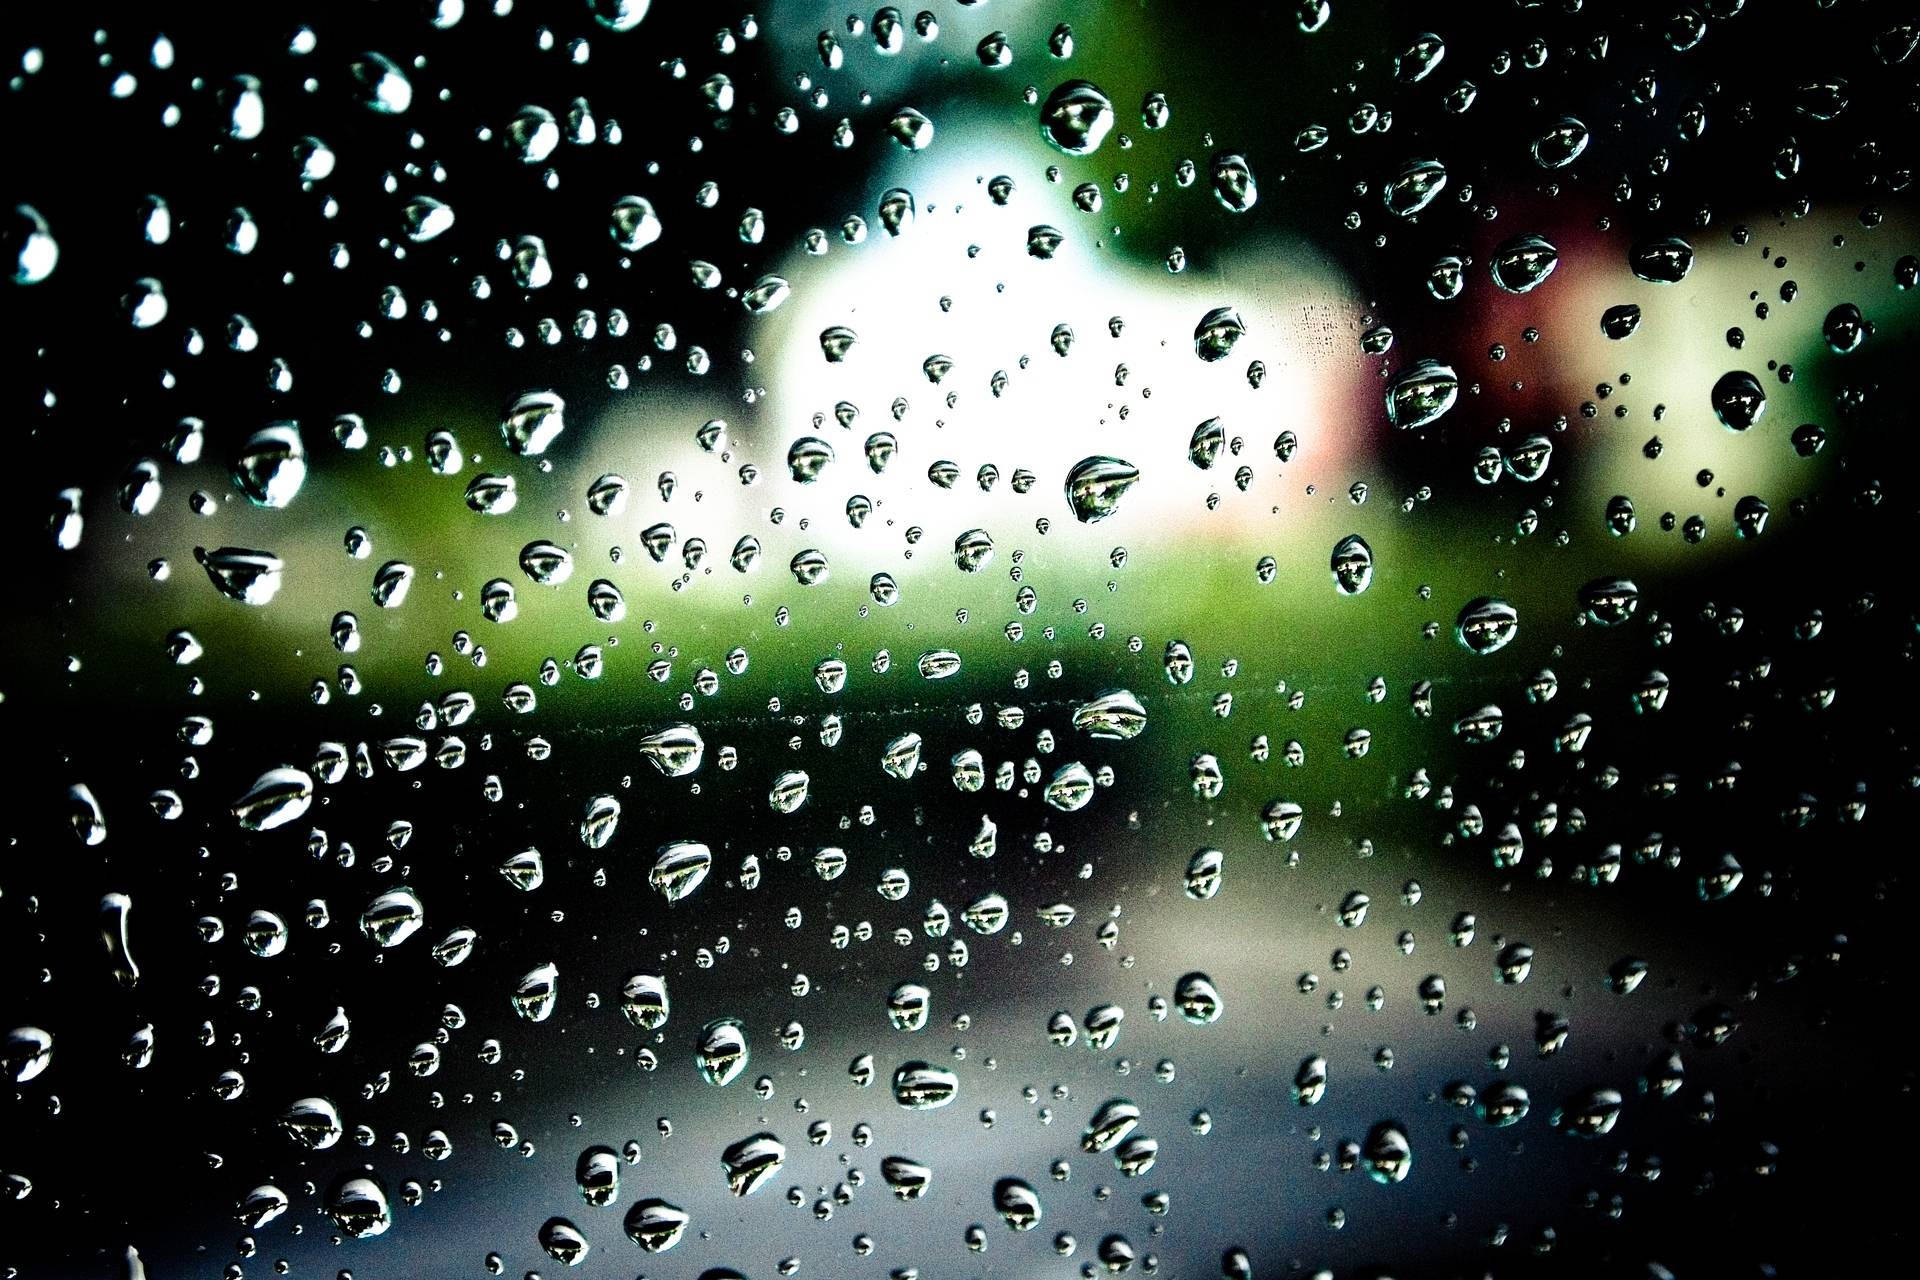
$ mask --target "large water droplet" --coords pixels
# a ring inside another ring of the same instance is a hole
[[[313,799],[314,781],[311,775],[299,768],[281,767],[264,772],[246,793],[233,803],[230,810],[242,829],[253,831],[271,830],[296,820],[305,814]]]
[[[1070,80],[1054,89],[1043,106],[1040,119],[1042,135],[1053,146],[1070,155],[1087,155],[1095,151],[1112,127],[1115,117],[1111,101],[1098,87],[1084,80]]]
[[[1373,553],[1367,542],[1356,533],[1342,538],[1335,546],[1331,555],[1330,568],[1337,588],[1341,594],[1351,596],[1364,592],[1371,583],[1374,567]]]
[[[541,1022],[550,1017],[557,1003],[559,978],[558,966],[550,962],[531,968],[520,978],[511,995],[511,1004],[515,1013],[528,1022]]]
[[[648,1253],[664,1252],[680,1242],[690,1221],[690,1215],[684,1210],[663,1200],[650,1198],[635,1203],[624,1216],[623,1229],[630,1239]]]
[[[643,197],[628,195],[617,199],[612,206],[609,219],[610,232],[615,243],[626,252],[636,252],[656,242],[661,236],[663,228],[652,203]]]
[[[393,1223],[388,1195],[379,1179],[371,1175],[343,1175],[330,1187],[325,1204],[326,1213],[343,1234],[355,1239],[369,1238],[385,1233]]]
[[[1758,380],[1753,374],[1743,371],[1731,371],[1719,378],[1713,386],[1710,397],[1713,411],[1722,424],[1735,431],[1745,431],[1757,423],[1766,409],[1767,397]]]
[[[424,908],[418,896],[409,888],[402,886],[385,892],[373,899],[363,911],[359,919],[359,927],[364,935],[382,949],[394,947],[407,940],[425,924]]]
[[[695,1059],[701,1078],[711,1085],[725,1086],[738,1076],[748,1064],[750,1054],[743,1027],[737,1019],[721,1018],[710,1022],[703,1027],[695,1043]]]
[[[1434,159],[1409,160],[1382,188],[1383,202],[1388,211],[1401,217],[1410,217],[1424,210],[1446,188],[1448,177],[1444,164]]]
[[[564,430],[565,401],[553,391],[530,391],[520,396],[508,409],[502,420],[501,429],[504,442],[512,452],[524,456],[540,456]]]
[[[7,222],[7,229],[3,240],[5,257],[12,262],[12,277],[15,283],[26,285],[38,284],[48,278],[59,261],[59,248],[45,220],[33,207],[23,204],[15,207]]]
[[[1464,605],[1456,619],[1455,635],[1460,644],[1471,652],[1482,656],[1496,652],[1511,642],[1518,632],[1518,613],[1507,601],[1491,597],[1479,597]]]
[[[1588,127],[1576,117],[1569,115],[1559,118],[1533,138],[1531,145],[1532,158],[1544,169],[1552,170],[1566,167],[1579,158],[1587,148],[1591,136]]]
[[[706,879],[712,867],[712,852],[706,844],[690,841],[677,841],[661,846],[657,852],[649,877],[652,887],[666,898],[669,903],[679,902],[693,893]]]
[[[210,550],[196,546],[194,553],[215,588],[231,600],[258,607],[269,604],[283,585],[285,564],[279,557],[266,552],[234,547],[222,547]]]
[[[1455,405],[1459,392],[1458,376],[1450,365],[1431,359],[1424,359],[1399,374],[1391,383],[1386,394],[1388,420],[1399,429],[1409,430],[1427,426],[1445,414]]]
[[[275,509],[288,507],[298,493],[307,475],[306,453],[297,423],[278,422],[256,432],[249,438],[235,459],[232,470],[234,483],[254,505]]]
[[[1559,264],[1559,251],[1540,235],[1528,234],[1509,239],[1495,249],[1491,262],[1491,274],[1496,284],[1505,291],[1524,295],[1539,286],[1552,274]]]
[[[1129,740],[1139,736],[1147,726],[1147,711],[1135,695],[1123,688],[1100,693],[1075,707],[1072,719],[1074,727],[1096,739]]]

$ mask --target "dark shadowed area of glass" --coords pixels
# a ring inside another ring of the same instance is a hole
[[[1902,1150],[1913,1081],[1894,1020],[1915,802],[1912,428],[1920,211],[1912,194],[1920,16],[1861,0],[1494,0],[1459,6],[1320,0],[1264,5],[940,0],[930,9],[392,0],[301,6],[34,7],[5,17],[5,397],[14,608],[0,642],[0,719],[13,746],[0,831],[0,1263],[8,1277],[796,1277],[1771,1276],[1906,1248]]]

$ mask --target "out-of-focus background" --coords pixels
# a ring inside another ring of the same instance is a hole
[[[1169,6],[1000,1],[870,10],[452,2],[17,14],[8,21],[7,407],[18,574],[0,704],[16,746],[0,876],[6,1077],[0,1260],[22,1274],[1096,1275],[1771,1275],[1856,1234],[1899,1248],[1886,1162],[1912,1082],[1889,1022],[1912,795],[1911,409],[1915,25],[1897,6],[1807,3]],[[751,1058],[726,1085],[703,1080],[695,1043],[731,1017]],[[733,1195],[722,1152],[763,1132],[784,1149],[764,1184]],[[953,1073],[954,1099],[930,1110],[895,1101],[894,1071],[916,1061]],[[624,1223],[650,1197],[687,1214],[684,1236],[649,1254]],[[664,979],[665,1025],[636,1027],[619,1008],[632,974]],[[672,901],[662,850],[700,844],[706,878]],[[576,1166],[604,1146],[620,1169],[610,1204],[585,1198]],[[926,1167],[924,1195],[894,1195],[881,1164],[896,1155]],[[1139,1112],[1115,1145],[1086,1131],[1113,1099]],[[1044,1206],[1030,1230],[1009,1230],[1008,1179]]]

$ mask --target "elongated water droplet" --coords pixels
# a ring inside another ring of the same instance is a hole
[[[1530,234],[1508,239],[1495,249],[1491,262],[1491,274],[1496,284],[1505,291],[1516,294],[1526,294],[1541,285],[1559,266],[1559,251],[1542,236]]]
[[[645,736],[637,743],[637,751],[663,775],[669,777],[683,777],[697,772],[704,761],[705,744],[701,733],[695,726],[687,724],[672,724]]]
[[[1146,728],[1148,713],[1137,697],[1124,688],[1103,692],[1076,707],[1073,714],[1074,727],[1097,739],[1128,740],[1139,736]]]
[[[1140,1107],[1129,1099],[1115,1098],[1102,1104],[1090,1120],[1083,1133],[1080,1141],[1081,1149],[1091,1154],[1103,1153],[1112,1149],[1132,1134],[1139,1124],[1142,1114]]]
[[[44,1073],[51,1063],[54,1044],[53,1036],[48,1032],[35,1026],[23,1026],[11,1029],[0,1043],[0,1074],[13,1084],[26,1084]]]
[[[934,1109],[948,1105],[958,1093],[958,1078],[953,1072],[919,1061],[910,1061],[901,1065],[893,1074],[891,1087],[896,1100],[902,1107],[912,1110]]]
[[[1629,265],[1633,274],[1641,280],[1658,284],[1674,284],[1684,280],[1690,271],[1694,260],[1694,250],[1688,242],[1678,237],[1667,237],[1636,243],[1629,251]]]
[[[1243,213],[1252,208],[1258,200],[1258,190],[1250,165],[1244,156],[1236,153],[1220,153],[1213,158],[1211,169],[1212,188],[1217,201],[1230,212]]]
[[[1591,135],[1586,125],[1576,117],[1568,115],[1561,117],[1535,136],[1531,144],[1532,157],[1544,169],[1552,170],[1566,167],[1579,158],[1587,148]]]

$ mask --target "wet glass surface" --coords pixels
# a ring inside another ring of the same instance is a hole
[[[442,2],[28,10],[7,17],[7,502],[17,567],[0,687],[11,752],[0,867],[0,1263],[12,1276],[590,1276],[1762,1276],[1903,1245],[1898,1156],[1912,1082],[1892,1025],[1914,798],[1911,425],[1920,217],[1911,191],[1920,24],[1899,6],[1834,0],[1196,6],[945,1],[929,9]]]

